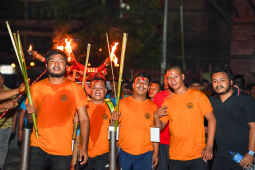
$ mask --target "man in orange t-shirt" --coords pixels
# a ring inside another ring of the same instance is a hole
[[[87,148],[89,129],[89,120],[86,109],[87,99],[84,91],[81,86],[65,78],[66,61],[67,57],[64,52],[57,50],[49,50],[46,57],[47,63],[47,68],[49,73],[49,77],[34,84],[31,88],[31,92],[33,103],[33,105],[27,104],[27,110],[30,121],[31,121],[31,113],[36,113],[39,136],[37,139],[34,130],[31,135],[30,162],[30,169],[43,170],[48,167],[52,170],[58,169],[59,170],[69,170],[72,157],[72,138],[74,114],[78,111],[81,130],[81,135],[82,141],[80,153],[80,159],[82,164],[85,164],[87,160]]]
[[[118,143],[120,148],[119,155],[118,154],[120,167],[123,170],[131,170],[129,169],[138,170],[147,170],[151,169],[157,165],[158,161],[158,143],[152,143],[150,139],[150,127],[154,127],[153,120],[153,112],[159,107],[150,100],[146,98],[150,82],[150,76],[144,72],[140,72],[134,79],[133,88],[134,90],[134,94],[121,100],[119,104],[119,112],[113,112],[112,119],[114,121],[119,120],[119,139]]]
[[[107,92],[106,83],[104,79],[100,77],[95,77],[92,81],[90,85],[91,100],[88,105],[87,108],[88,114],[90,121],[90,133],[88,147],[88,162],[83,167],[79,168],[80,170],[105,169],[109,169],[109,148],[108,131],[109,123],[111,116],[111,112],[107,104],[104,99]]]
[[[166,99],[162,105],[163,106],[154,113],[155,122],[160,128],[164,128],[164,127],[169,120],[170,139],[169,160],[170,158],[169,167],[172,170],[179,170],[183,169],[192,170],[205,170],[209,168],[206,161],[212,159],[213,153],[213,144],[215,132],[216,125],[216,121],[213,112],[213,110],[208,98],[201,92],[197,90],[192,89],[188,89],[184,84],[184,75],[179,67],[175,66],[171,67],[167,70],[167,76],[170,87],[174,90],[174,94],[169,98]],[[208,137],[207,144],[205,144],[205,140],[204,117],[208,120]]]

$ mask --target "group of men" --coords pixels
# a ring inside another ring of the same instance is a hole
[[[37,139],[34,130],[31,135],[30,162],[30,170],[44,170],[48,168],[55,170],[69,170],[71,166],[72,152],[72,140],[74,117],[77,112],[79,118],[81,139],[78,170],[100,170],[109,168],[109,150],[108,127],[118,121],[119,127],[118,152],[118,164],[122,170],[148,170],[152,169],[189,170],[208,170],[208,161],[213,158],[214,136],[217,144],[217,152],[214,159],[213,170],[239,170],[250,167],[253,161],[255,146],[255,103],[253,98],[233,87],[232,74],[229,68],[225,66],[219,66],[214,69],[211,76],[213,88],[217,94],[210,99],[201,91],[186,87],[184,81],[185,77],[181,69],[176,66],[171,67],[166,70],[165,80],[165,86],[170,86],[173,91],[167,90],[158,93],[151,101],[147,96],[151,86],[151,93],[159,87],[151,85],[151,78],[145,71],[136,75],[133,81],[133,94],[120,100],[119,111],[112,111],[111,106],[104,100],[107,93],[106,83],[103,78],[96,77],[91,81],[89,90],[90,98],[89,102],[81,86],[65,78],[65,71],[67,64],[66,54],[58,50],[50,50],[46,56],[47,66],[49,77],[32,85],[31,90],[33,105],[29,105],[26,101],[29,122],[32,122],[31,113],[36,113],[39,136]],[[159,128],[169,135],[164,137],[161,130],[161,144],[151,139],[154,134],[150,131],[154,128]],[[230,151],[243,155],[242,159],[238,164],[233,160]],[[207,133],[207,141],[205,137],[204,116],[208,122]]]

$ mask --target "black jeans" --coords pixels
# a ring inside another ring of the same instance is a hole
[[[104,153],[106,154],[99,155],[93,158],[91,158],[89,157],[87,162],[84,166],[78,165],[78,170],[105,170],[109,169],[109,153]]]
[[[68,156],[66,156],[52,155],[45,152],[40,148],[38,147],[33,147],[33,145],[30,149],[30,163],[29,161],[30,166],[30,170],[46,170],[46,168],[50,168],[50,170],[70,170],[72,155]]]
[[[169,158],[169,145],[163,144],[160,143],[159,146],[159,160],[157,168],[157,170],[168,170]]]
[[[231,156],[230,154],[228,155],[222,155],[216,154],[214,161],[212,170],[222,170],[220,169],[225,170],[243,170],[243,168],[237,163],[233,161]]]
[[[169,169],[172,170],[208,170],[209,168],[208,163],[202,160],[202,158],[197,158],[199,159],[195,159],[187,161],[171,160],[169,162]]]

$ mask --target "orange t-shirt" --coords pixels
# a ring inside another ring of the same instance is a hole
[[[153,127],[153,112],[158,109],[157,105],[150,100],[146,100],[141,102],[137,101],[131,96],[130,96],[121,100],[119,106],[120,115],[119,132],[119,140],[118,142],[121,149],[126,152],[130,154],[137,155],[139,155],[153,150],[153,146],[151,141],[150,140],[150,127]]]
[[[50,154],[57,155],[72,155],[72,141],[73,125],[74,115],[77,109],[86,105],[87,103],[87,99],[84,91],[81,86],[67,79],[63,83],[59,84],[51,84],[48,80],[48,78],[40,81],[32,86],[31,89],[32,100],[37,112],[37,124],[38,128],[39,138],[36,138],[34,130],[31,135],[31,146],[39,147],[46,152]]]
[[[106,103],[105,102],[101,104],[95,104],[91,102],[89,102],[87,109],[90,120],[90,133],[88,147],[88,156],[90,157],[94,157],[109,152],[109,148],[108,131],[109,121],[111,117],[111,113]]]
[[[175,160],[190,160],[200,158],[202,151],[205,146],[205,140],[204,119],[204,115],[205,115],[213,111],[212,107],[206,95],[198,90],[189,89],[183,94],[173,94],[171,98],[167,98],[161,106],[168,106],[167,111],[168,115],[161,118],[162,121],[166,123],[169,119],[170,141],[169,158]]]

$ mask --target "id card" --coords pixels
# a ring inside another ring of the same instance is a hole
[[[108,129],[108,141],[110,138],[110,131],[115,131],[115,126],[109,126]],[[119,138],[119,127],[117,127],[116,138],[117,141]]]
[[[150,127],[150,134],[151,142],[160,142],[160,129],[158,128]]]

